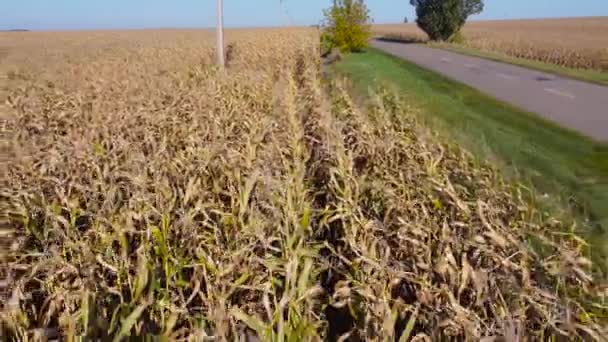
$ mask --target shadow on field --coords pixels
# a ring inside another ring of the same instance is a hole
[[[406,44],[421,44],[425,42],[421,39],[412,37],[390,36],[380,36],[382,37],[377,37],[373,39],[379,41],[392,42]]]

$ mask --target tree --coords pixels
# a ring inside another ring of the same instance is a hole
[[[483,0],[410,0],[411,5],[416,7],[417,20],[416,21],[419,27],[428,34],[431,40],[439,40],[444,41],[449,39],[457,34],[465,23],[469,16],[479,13],[484,9]]]
[[[341,52],[351,52],[360,51],[367,47],[369,39],[371,35],[369,11],[363,0],[334,0],[333,5],[324,11],[325,21],[325,30],[322,38],[323,44],[330,48],[338,47]]]
[[[461,0],[411,0],[411,2],[416,8],[417,17],[416,22],[421,29],[426,32],[431,40],[447,40],[461,28]]]
[[[483,12],[484,6],[483,0],[463,0],[463,11],[462,13],[463,17],[462,19],[465,23],[469,16]]]
[[[407,17],[404,18],[404,23],[407,24],[409,22]]]

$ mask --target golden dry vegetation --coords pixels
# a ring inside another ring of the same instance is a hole
[[[465,39],[461,44],[466,47],[477,49],[488,52],[502,53],[510,56],[529,59],[567,67],[575,68],[601,70],[608,70],[608,17],[590,17],[582,18],[487,21],[470,21],[464,27],[463,32]],[[405,39],[427,40],[426,35],[414,24],[403,24],[399,25],[374,25],[374,33]]]
[[[67,339],[74,336],[120,340],[125,336],[160,335],[176,340],[254,338],[265,340],[337,340],[339,336],[372,340],[413,337],[419,341],[453,338],[478,340],[483,337],[543,340],[555,335],[596,339],[606,336],[604,291],[583,254],[585,243],[572,232],[570,222],[545,213],[530,202],[531,190],[506,183],[495,168],[475,161],[466,151],[442,143],[416,121],[416,111],[388,90],[376,89],[368,106],[357,106],[340,80],[322,81],[317,31],[304,29],[230,31],[229,67],[223,71],[215,67],[212,34],[204,31],[157,31],[1,34],[0,39],[7,48],[2,57],[2,214],[0,283],[2,336],[17,340]]]

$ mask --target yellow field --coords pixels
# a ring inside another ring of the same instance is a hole
[[[586,18],[527,20],[486,21],[472,21],[466,24],[463,31],[466,40],[462,45],[484,51],[503,53],[511,56],[531,59],[568,67],[602,70],[608,70],[608,17],[592,17]],[[383,35],[390,35],[423,40],[427,37],[415,24],[403,24],[399,25],[374,25],[374,32]]]
[[[591,262],[583,256],[584,242],[569,232],[570,224],[547,214],[523,198],[536,196],[527,189],[506,183],[495,168],[472,159],[466,151],[441,143],[418,123],[415,111],[390,91],[376,89],[369,107],[357,107],[340,81],[323,82],[317,30],[297,29],[229,31],[228,67],[223,71],[214,66],[213,34],[205,31],[156,31],[1,34],[2,144],[0,259],[0,333],[7,340],[66,340],[78,336],[102,340],[145,335],[162,336],[168,340],[245,340],[253,337],[265,341],[335,341],[339,336],[381,341],[412,337],[422,340],[464,339],[476,340],[490,336],[542,340],[551,336],[590,339],[606,336],[600,286],[594,279]]]

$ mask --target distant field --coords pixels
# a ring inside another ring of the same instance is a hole
[[[589,17],[582,18],[488,21],[472,21],[466,24],[463,31],[466,41],[460,45],[482,51],[503,53],[510,56],[529,59],[553,64],[566,67],[599,70],[608,70],[608,17]],[[377,25],[373,27],[375,34],[422,40],[426,40],[426,36],[413,22],[412,24]]]

